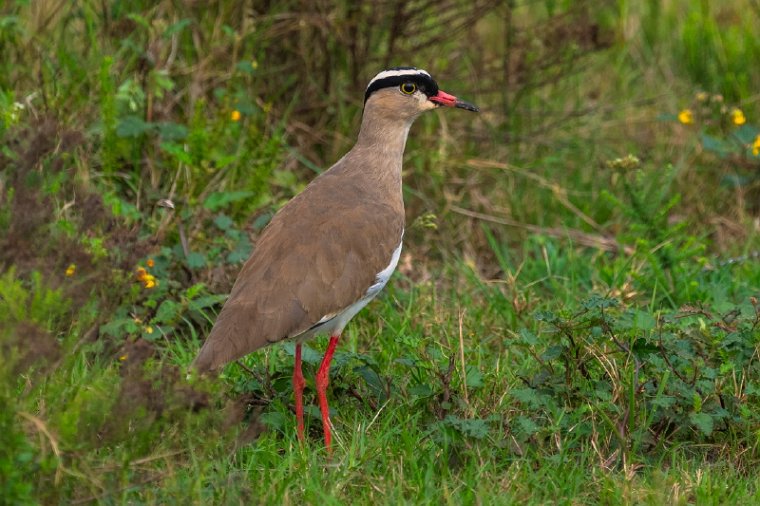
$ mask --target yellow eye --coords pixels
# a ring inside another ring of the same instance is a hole
[[[405,94],[410,95],[414,93],[417,89],[416,83],[408,82],[403,84],[400,87],[401,92]]]

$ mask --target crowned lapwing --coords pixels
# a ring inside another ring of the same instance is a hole
[[[328,170],[318,176],[300,193],[279,210],[259,238],[254,251],[239,274],[229,297],[194,363],[199,372],[213,370],[269,344],[290,339],[296,343],[293,379],[298,439],[304,439],[303,400],[304,379],[301,367],[301,343],[317,334],[329,334],[330,340],[316,377],[316,382],[326,447],[330,450],[331,434],[326,390],[328,385],[330,364],[340,336],[347,323],[382,290],[396,267],[401,252],[405,218],[402,194],[402,160],[409,129],[416,118],[423,112],[443,106],[478,112],[478,108],[442,91],[427,71],[410,67],[399,67],[380,72],[370,81],[365,93],[363,118],[357,142],[352,149]]]

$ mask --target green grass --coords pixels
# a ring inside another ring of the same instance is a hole
[[[170,2],[12,2],[0,13],[0,197],[0,504],[236,504],[245,503],[404,504],[754,504],[760,501],[760,365],[759,157],[751,151],[759,132],[757,1],[739,0],[717,4],[680,1],[515,2],[514,10],[492,2],[451,2],[437,8],[394,12],[394,4],[336,2],[326,12],[283,1],[262,11],[222,0],[191,8]],[[480,116],[433,113],[417,121],[408,143],[404,171],[408,231],[398,271],[383,294],[349,324],[336,352],[329,393],[335,452],[325,452],[313,380],[327,339],[311,341],[305,350],[307,442],[296,441],[291,382],[294,345],[274,345],[227,367],[217,379],[186,375],[258,233],[280,206],[350,147],[359,123],[364,82],[386,64],[417,64],[437,76],[443,88],[481,106]],[[696,123],[681,125],[675,115],[688,107]],[[747,124],[732,123],[733,107],[742,108]]]

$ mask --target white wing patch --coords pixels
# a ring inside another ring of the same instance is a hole
[[[388,266],[376,275],[376,282],[370,286],[364,298],[372,298],[378,294],[384,287],[387,283],[397,266],[402,248],[402,243],[401,241],[392,255],[391,260]]]
[[[401,240],[392,255],[391,260],[388,266],[376,275],[375,283],[370,286],[363,297],[337,314],[327,315],[323,316],[317,323],[308,330],[294,337],[300,342],[310,338],[318,333],[329,333],[329,335],[339,335],[348,322],[378,294],[382,290],[389,280],[399,262],[403,241]]]

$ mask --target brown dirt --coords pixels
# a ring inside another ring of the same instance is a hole
[[[223,414],[222,430],[226,432],[237,429],[242,427],[235,442],[235,447],[239,448],[248,444],[257,439],[266,430],[266,426],[260,421],[260,415],[262,411],[262,407],[257,403],[254,395],[250,393],[246,393],[228,401],[224,409]]]
[[[102,433],[105,440],[118,441],[127,436],[134,427],[147,427],[159,419],[172,420],[186,411],[198,412],[208,407],[211,403],[208,393],[195,389],[186,382],[179,368],[171,364],[160,363],[145,368],[147,362],[158,358],[154,344],[142,339],[131,342],[127,342],[115,358],[121,362],[121,372],[122,380],[116,401],[112,408],[111,415]]]
[[[10,219],[6,233],[0,235],[0,272],[14,265],[20,278],[39,271],[48,287],[62,289],[74,308],[79,307],[98,292],[118,294],[121,288],[114,286],[113,268],[130,271],[134,268],[135,258],[146,256],[154,246],[151,241],[140,238],[136,229],[128,228],[111,215],[99,195],[71,177],[64,180],[64,186],[59,193],[71,206],[66,213],[75,228],[73,235],[60,232],[51,233],[51,226],[59,217],[61,203],[53,201],[43,190],[41,182],[46,174],[73,170],[69,162],[74,152],[85,147],[86,139],[81,131],[62,128],[54,119],[44,117],[26,128],[8,135],[6,144],[15,155],[12,159],[0,153],[0,171],[7,173],[6,187],[13,192],[11,202],[4,202],[6,192],[0,192],[0,206],[9,205]],[[83,244],[83,237],[102,238],[109,257],[97,262]],[[70,263],[76,265],[76,275],[67,278],[65,272]],[[110,307],[110,302],[102,299],[103,307]]]
[[[59,358],[61,352],[59,344],[55,337],[35,324],[28,322],[20,322],[14,329],[9,340],[4,342],[0,342],[0,349],[4,357],[12,356],[11,350],[16,349],[18,354],[14,359],[13,370],[14,374],[20,374],[34,365],[44,366],[53,362]]]

